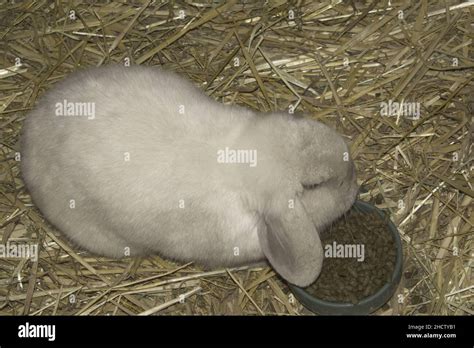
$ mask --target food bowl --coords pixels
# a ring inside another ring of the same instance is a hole
[[[387,218],[387,233],[390,233],[393,237],[396,249],[396,259],[394,269],[390,281],[380,288],[377,292],[362,299],[355,303],[331,302],[317,298],[313,295],[309,293],[304,289],[291,284],[288,284],[295,297],[308,309],[315,313],[325,315],[366,315],[375,311],[386,303],[393,295],[401,279],[403,259],[402,243],[397,229],[391,220]],[[377,212],[382,218],[386,218],[385,213],[373,205],[360,201],[356,201],[353,207],[362,212]]]

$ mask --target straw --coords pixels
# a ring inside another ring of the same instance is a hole
[[[260,111],[291,111],[324,122],[345,136],[356,164],[358,181],[362,186],[360,199],[382,208],[400,229],[403,242],[405,261],[402,280],[393,299],[376,313],[385,315],[418,314],[464,315],[474,313],[472,280],[474,223],[472,211],[474,194],[473,171],[474,58],[471,32],[474,2],[386,0],[365,2],[360,1],[286,2],[277,0],[252,2],[235,0],[222,2],[188,1],[158,2],[154,1],[82,2],[28,0],[21,2],[5,2],[0,9],[0,62],[0,243],[38,244],[38,260],[0,258],[0,315],[210,315],[214,314],[275,315],[308,315],[312,314],[293,298],[286,283],[268,267],[204,270],[196,263],[179,264],[157,257],[115,260],[92,255],[75,247],[47,222],[35,207],[21,178],[19,137],[24,119],[44,93],[70,73],[83,67],[110,64],[128,64],[159,65],[191,80],[219,103],[242,105]],[[419,105],[419,116],[408,114],[401,108],[388,115],[382,114],[383,106],[390,102]]]

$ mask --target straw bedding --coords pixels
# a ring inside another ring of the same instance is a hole
[[[42,217],[32,204],[18,168],[21,157],[18,139],[25,115],[45,91],[69,73],[82,67],[109,63],[159,65],[185,76],[221,103],[238,104],[261,111],[288,110],[325,122],[347,136],[357,166],[359,182],[364,189],[359,198],[386,210],[400,230],[404,245],[405,261],[402,281],[393,299],[376,313],[383,315],[410,314],[442,314],[457,315],[474,313],[472,268],[473,264],[473,122],[473,2],[449,1],[235,1],[34,1],[0,1],[0,232],[1,244],[38,244],[38,259],[0,257],[0,315],[108,315],[201,314],[292,315],[311,314],[294,299],[283,281],[269,268],[228,269],[205,272],[193,264],[175,264],[159,258],[113,260],[97,257],[72,247]]]

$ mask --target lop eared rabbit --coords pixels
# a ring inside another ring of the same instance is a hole
[[[320,272],[324,254],[318,232],[348,210],[353,203],[358,189],[353,162],[347,157],[348,148],[342,137],[322,123],[281,113],[262,114],[240,107],[223,105],[211,99],[185,79],[156,67],[130,66],[107,66],[81,70],[70,75],[47,92],[26,119],[22,136],[22,171],[24,179],[34,202],[48,220],[77,245],[93,253],[115,258],[127,256],[156,254],[179,261],[193,261],[208,268],[227,267],[256,263],[267,260],[282,277],[295,285],[306,286],[315,280]],[[225,152],[224,161],[218,157]]]

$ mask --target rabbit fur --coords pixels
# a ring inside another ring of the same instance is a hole
[[[66,235],[76,245],[96,254],[115,258],[155,254],[182,262],[193,261],[208,268],[240,266],[267,260],[284,279],[299,286],[306,286],[314,282],[321,270],[323,255],[319,232],[349,209],[355,199],[358,189],[353,161],[347,157],[349,149],[342,137],[329,127],[319,122],[278,112],[263,114],[242,107],[219,104],[187,80],[160,68],[137,66],[124,67],[111,65],[97,68],[80,69],[59,82],[44,95],[25,120],[21,138],[22,174],[33,201],[47,220]],[[255,163],[219,163],[216,155],[226,149],[255,150]],[[67,115],[60,105],[82,105],[86,102],[93,112]]]

